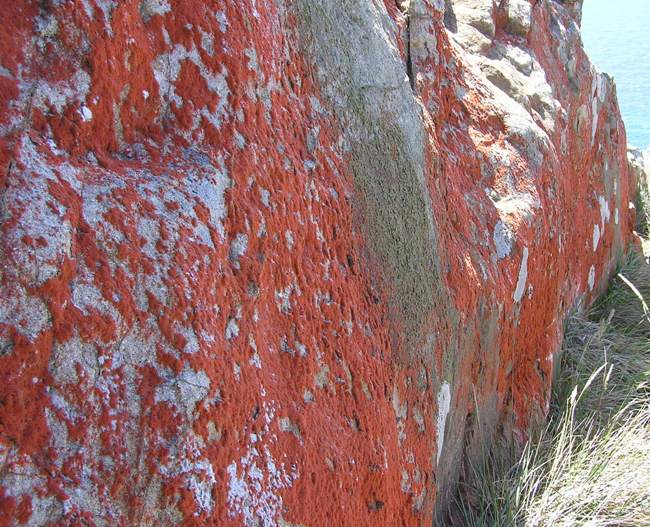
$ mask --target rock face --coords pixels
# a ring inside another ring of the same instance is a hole
[[[123,0],[17,0],[3,5],[0,41],[0,183],[0,525],[214,525],[277,526],[442,524],[467,466],[499,441],[521,441],[547,411],[551,378],[567,313],[595,298],[624,250],[632,227],[625,134],[612,81],[592,68],[580,44],[580,1],[388,0]]]
[[[644,151],[634,147],[628,147],[628,164],[632,184],[636,184],[639,189],[645,192],[650,195],[650,181],[648,178],[648,174],[650,174],[650,147]]]

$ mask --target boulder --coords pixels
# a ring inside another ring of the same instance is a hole
[[[175,0],[14,0],[0,14],[0,327],[0,525],[217,525],[274,526],[443,524],[460,482],[471,475],[471,466],[501,443],[521,444],[548,412],[551,381],[567,314],[588,305],[602,290],[626,248],[634,224],[627,210],[632,195],[624,132],[612,79],[594,70],[580,44],[578,2],[463,0],[266,0]]]

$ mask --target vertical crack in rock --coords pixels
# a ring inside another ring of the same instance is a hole
[[[406,1],[401,4],[401,10],[405,18],[405,22],[406,60],[406,73],[412,90],[415,94],[415,81],[413,69],[413,60],[411,50],[411,17],[409,7],[410,9],[410,1]]]
[[[456,18],[453,7],[453,0],[445,0],[444,20],[444,24],[447,29],[453,33],[455,33],[458,31],[458,27]]]

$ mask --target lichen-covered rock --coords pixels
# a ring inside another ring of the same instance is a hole
[[[312,525],[425,525],[444,515],[468,464],[500,440],[521,441],[547,411],[551,377],[567,313],[595,298],[624,250],[633,225],[625,137],[612,80],[594,70],[580,47],[579,2],[463,0],[267,0],[122,0],[15,0],[0,11],[0,182],[0,525],[240,525],[266,527]]]

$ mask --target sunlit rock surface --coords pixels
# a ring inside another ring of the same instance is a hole
[[[632,182],[637,185],[639,189],[645,190],[646,193],[650,194],[650,148],[644,151],[641,150],[635,147],[628,147],[628,162],[630,175]]]
[[[469,464],[499,440],[521,441],[547,411],[552,370],[566,314],[597,296],[626,246],[633,223],[624,130],[611,80],[593,69],[582,49],[578,27],[580,2],[462,0],[266,0],[123,0],[15,0],[0,10],[0,233],[0,525],[217,525],[221,526],[426,525],[445,515]]]

